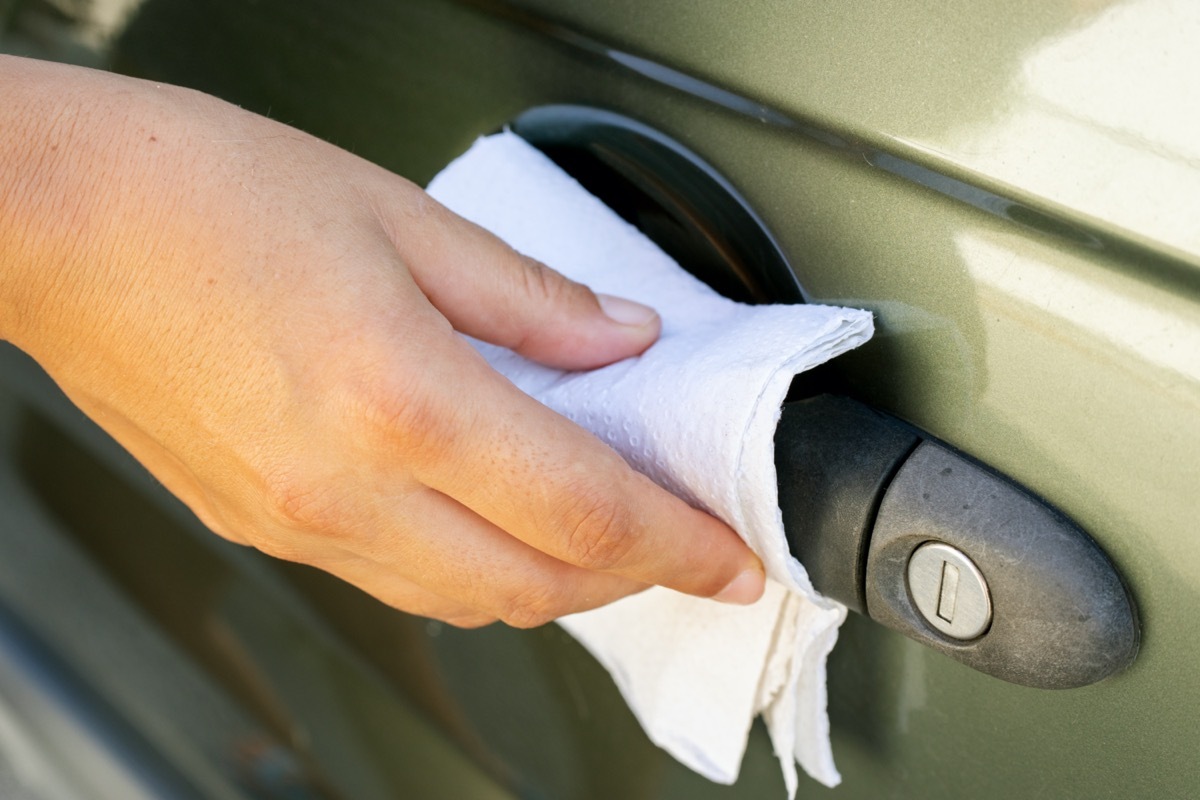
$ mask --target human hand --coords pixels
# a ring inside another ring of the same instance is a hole
[[[0,57],[0,124],[13,133],[0,146],[0,257],[0,333],[34,356],[77,404],[127,448],[214,531],[230,540],[334,573],[396,608],[470,627],[495,620],[526,627],[609,602],[651,584],[738,602],[756,600],[763,587],[762,565],[729,528],[656,487],[589,434],[524,395],[483,361],[456,331],[507,347],[556,368],[589,369],[639,353],[655,341],[659,319],[647,308],[592,292],[517,254],[489,234],[445,210],[413,184],[304,133],[194,92],[79,70]]]

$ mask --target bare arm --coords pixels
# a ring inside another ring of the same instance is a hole
[[[495,372],[454,332],[458,330],[560,368],[589,369],[641,352],[657,338],[659,321],[651,310],[622,300],[596,297],[444,209],[413,184],[317,139],[199,93],[80,69],[0,56],[0,300],[0,335],[33,355],[79,406],[123,444],[215,532],[236,542],[334,573],[397,608],[467,626],[498,619],[524,626],[594,607],[653,584],[736,602],[756,600],[764,585],[759,561],[727,527],[652,485],[592,436],[526,397]]]

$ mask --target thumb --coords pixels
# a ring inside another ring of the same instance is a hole
[[[424,226],[419,242],[394,242],[417,283],[435,307],[462,333],[515,351],[528,358],[553,367],[576,370],[592,369],[642,352],[658,338],[662,323],[654,309],[627,299],[596,294],[583,285],[570,280],[537,261],[520,254],[488,232],[437,204],[427,212],[441,216],[440,224]]]

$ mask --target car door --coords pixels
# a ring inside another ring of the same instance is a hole
[[[145,0],[71,29],[87,58],[133,74],[199,88],[305,129],[422,183],[479,136],[566,106],[630,120],[697,157],[744,205],[776,254],[753,251],[725,273],[718,258],[707,277],[746,299],[840,303],[874,311],[877,338],[820,376],[828,387],[900,418],[1016,481],[1076,521],[1111,559],[1136,603],[1142,649],[1130,668],[1091,686],[1051,691],[988,676],[856,613],[844,625],[829,666],[833,748],[844,783],[834,791],[802,778],[803,797],[1188,797],[1200,792],[1200,683],[1193,618],[1200,607],[1197,483],[1200,478],[1200,245],[1193,209],[1200,207],[1199,99],[1195,93],[1197,12],[1169,1],[848,5],[805,3],[457,1]],[[11,698],[12,745],[73,786],[139,786],[148,796],[313,797],[780,797],[784,789],[764,730],[755,726],[738,784],[720,788],[688,772],[647,741],[604,671],[560,629],[463,631],[396,613],[322,574],[252,556],[209,535],[115,446],[79,417],[25,357],[3,354],[3,532],[0,584]],[[634,208],[625,211],[664,244],[703,262],[704,218],[691,229]],[[692,178],[647,158],[636,167],[683,200],[700,191]],[[583,127],[556,141],[565,165],[604,136]],[[51,720],[69,719],[91,758],[80,761]]]

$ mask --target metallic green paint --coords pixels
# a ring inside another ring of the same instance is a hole
[[[1023,482],[1071,515],[1095,537],[1130,582],[1145,627],[1142,653],[1129,672],[1087,689],[1048,692],[1007,685],[959,665],[858,617],[847,623],[830,665],[830,708],[843,797],[1186,797],[1200,795],[1200,646],[1194,633],[1200,601],[1200,232],[1200,173],[1197,10],[1168,0],[858,5],[791,2],[411,2],[308,0],[147,0],[114,41],[113,64],[126,71],[201,88],[298,125],[422,182],[471,142],[531,107],[552,103],[588,104],[633,116],[684,143],[718,168],[766,220],[812,298],[874,309],[879,337],[838,365],[857,396],[895,412]],[[756,728],[742,781],[731,789],[710,786],[681,769],[642,738],[604,674],[557,629],[471,633],[420,625],[403,643],[436,675],[437,699],[423,710],[499,781],[524,797],[778,797],[782,789],[765,739]],[[293,582],[393,687],[429,701],[431,689],[395,658],[391,616],[311,575]],[[803,797],[829,793],[807,781]]]

